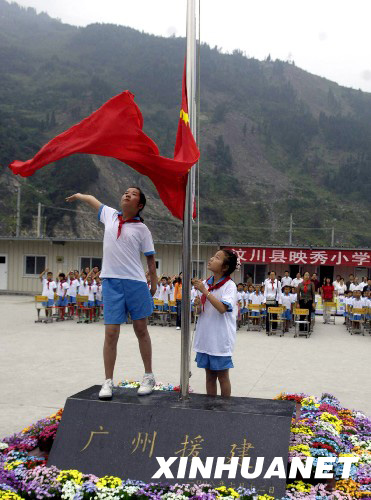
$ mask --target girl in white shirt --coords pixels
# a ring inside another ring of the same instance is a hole
[[[229,397],[231,393],[231,385],[229,377],[229,369],[233,368],[232,355],[236,338],[237,289],[235,283],[230,279],[230,274],[234,272],[237,266],[237,255],[229,250],[220,250],[209,260],[208,269],[214,274],[205,281],[194,279],[194,286],[202,295],[195,298],[194,304],[198,311],[199,317],[196,329],[194,347],[196,358],[197,366],[206,370],[206,391],[209,396],[217,396],[217,381],[219,381],[222,397]]]

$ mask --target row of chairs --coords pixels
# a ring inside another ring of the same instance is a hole
[[[75,305],[70,304],[64,307],[60,307],[56,305],[49,307],[45,305],[48,301],[48,297],[39,295],[41,296],[35,296],[35,305],[37,313],[37,318],[34,323],[51,323],[54,321],[61,321],[77,319],[77,323],[92,323],[98,321],[102,314],[102,310],[101,306],[96,306],[90,307],[87,305],[89,296],[77,295]],[[59,296],[55,295],[55,304],[57,301]]]
[[[266,309],[266,304],[257,305],[249,303],[245,313],[239,314],[238,327],[246,325],[248,331],[254,330],[260,331],[266,327],[266,317],[268,313],[268,323],[269,327],[268,331],[268,335],[278,334],[282,337],[289,327],[295,327],[295,333],[294,337],[303,336],[309,337],[313,329],[315,318],[310,319],[308,309],[304,309],[294,308],[292,316],[292,320],[287,320],[284,315],[286,309],[285,306],[269,307]]]
[[[351,335],[356,334],[360,334],[365,335],[365,333],[371,334],[371,308],[363,307],[365,308],[355,308],[351,305],[347,305],[346,308],[345,320],[345,324],[347,329]]]
[[[154,299],[154,311],[152,315],[149,319],[149,325],[171,326],[176,326],[177,308],[176,301],[170,301],[166,305],[163,300]]]

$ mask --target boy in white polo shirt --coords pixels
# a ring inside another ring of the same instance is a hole
[[[133,321],[133,327],[139,343],[139,347],[145,370],[143,379],[137,395],[151,394],[155,385],[155,380],[152,370],[152,354],[151,341],[147,327],[147,317],[153,313],[153,297],[157,288],[156,264],[154,256],[155,252],[151,233],[138,214],[146,205],[146,199],[140,188],[132,187],[127,189],[121,199],[121,212],[104,205],[93,196],[78,193],[67,198],[71,202],[77,200],[86,202],[98,212],[98,218],[105,226],[103,246],[103,259],[101,277],[103,286],[104,304],[105,339],[103,352],[106,378],[99,394],[99,399],[112,399],[113,375],[117,352],[117,345],[121,324],[126,322],[128,313]],[[141,260],[141,252],[146,256],[148,268],[151,279],[151,291],[149,291]]]
[[[39,278],[42,283],[42,296],[47,297],[47,302],[42,303],[45,308],[45,311],[47,319],[46,322],[52,322],[52,309],[54,305],[54,294],[57,287],[56,283],[53,279],[53,273],[46,269],[40,274]],[[47,278],[42,278],[46,272],[47,274]],[[38,316],[40,311],[38,310]]]

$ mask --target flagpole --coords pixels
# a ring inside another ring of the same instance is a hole
[[[190,372],[189,365],[190,338],[191,316],[191,301],[190,297],[191,287],[192,243],[193,189],[195,171],[193,167],[188,175],[183,227],[183,245],[182,288],[181,333],[181,368],[180,391],[180,398],[184,400],[189,398],[189,376]],[[188,110],[190,121],[190,126],[193,136],[197,138],[196,131],[196,65],[196,21],[195,0],[187,0],[187,26],[186,33],[187,39],[186,62],[186,73],[188,104]]]

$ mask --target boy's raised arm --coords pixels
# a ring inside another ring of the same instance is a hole
[[[98,212],[102,204],[98,199],[91,195],[76,193],[66,198],[66,201],[69,202],[80,201],[84,202],[89,205]]]

